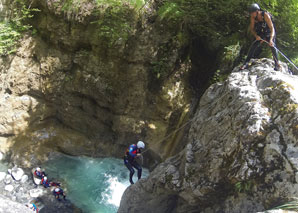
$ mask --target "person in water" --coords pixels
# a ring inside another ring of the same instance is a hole
[[[49,183],[47,178],[48,177],[44,176],[41,181],[41,184],[45,187],[43,188],[47,188],[50,187],[50,183]]]
[[[276,35],[274,27],[270,13],[267,12],[262,10],[258,4],[254,3],[255,4],[250,5],[249,9],[250,17],[250,30],[252,34],[255,38],[255,40],[250,48],[246,59],[243,65],[240,69],[242,70],[247,68],[248,67],[248,63],[253,56],[254,58],[258,57],[261,52],[261,45],[264,41],[268,42],[268,43],[271,48],[272,53],[275,64],[275,70],[279,70],[280,69],[280,65],[278,59],[278,55],[277,50],[275,47],[275,43]]]
[[[130,172],[129,179],[130,183],[133,184],[134,184],[133,180],[132,180],[134,173],[135,173],[134,168],[137,169],[138,173],[138,181],[141,177],[142,173],[142,167],[137,163],[136,158],[140,156],[141,156],[141,149],[144,149],[145,147],[145,146],[144,142],[140,141],[138,141],[138,142],[135,146],[135,144],[130,145],[128,149],[126,151],[124,158],[124,163]]]
[[[41,179],[45,176],[46,176],[45,172],[41,170],[40,166],[39,168],[38,166],[34,172],[34,176],[37,178]]]
[[[53,186],[60,186],[60,183],[56,182],[49,182],[47,177],[45,176],[44,176],[41,181],[41,184],[45,187],[43,188],[47,188]]]
[[[55,197],[58,201],[61,201],[60,196],[63,196],[63,199],[66,200],[66,196],[64,192],[61,188],[57,186],[53,191],[53,193]]]

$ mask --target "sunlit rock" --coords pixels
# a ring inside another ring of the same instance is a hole
[[[148,179],[129,187],[125,192],[118,212],[138,212],[145,211],[141,204],[145,199],[147,211],[164,212],[185,212],[185,208],[190,212],[215,212],[220,211],[232,213],[263,211],[290,200],[298,194],[297,174],[298,156],[298,131],[297,127],[298,119],[298,77],[291,75],[287,72],[287,67],[283,64],[282,72],[274,71],[273,61],[267,59],[253,60],[251,66],[240,72],[236,67],[226,81],[212,85],[205,93],[201,99],[189,132],[187,146],[181,153],[160,164],[150,175]],[[169,205],[160,205],[161,201]]]
[[[13,168],[11,174],[14,179],[14,180],[19,181],[21,180],[23,175],[24,175],[24,173],[23,169],[19,168]]]
[[[12,192],[14,190],[14,186],[12,185],[6,185],[4,189],[7,191]]]
[[[36,198],[42,196],[43,194],[43,190],[41,189],[31,189],[29,192],[29,193],[32,198]]]

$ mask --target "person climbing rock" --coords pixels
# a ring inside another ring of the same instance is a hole
[[[56,187],[53,191],[53,193],[55,197],[58,201],[61,201],[60,196],[63,196],[63,199],[66,200],[66,196],[64,192],[60,187]]]
[[[30,209],[34,212],[38,213],[38,209],[36,205],[33,203],[29,203],[31,204],[25,206],[29,207],[29,209]]]
[[[276,35],[274,27],[270,13],[266,12],[267,11],[262,10],[258,4],[254,3],[254,4],[250,5],[249,10],[248,8],[250,15],[250,30],[254,37],[255,37],[255,41],[252,44],[249,51],[246,59],[243,65],[240,69],[242,70],[247,68],[248,66],[248,62],[249,62],[251,58],[255,58],[258,57],[261,52],[262,48],[261,45],[265,40],[270,45],[273,57],[275,64],[275,70],[279,70],[280,69],[280,65],[278,59],[278,54],[276,48],[274,48],[275,44]]]
[[[45,176],[46,176],[45,172],[43,171],[42,171],[40,167],[37,167],[33,174],[34,174],[35,177],[41,179]]]
[[[142,173],[142,167],[137,163],[136,158],[141,156],[141,149],[145,149],[145,145],[143,141],[138,141],[137,145],[133,144],[129,146],[129,147],[126,151],[124,158],[124,163],[130,172],[129,180],[131,184],[135,184],[134,183],[132,179],[135,171],[134,172],[134,168],[137,169],[138,173],[138,181],[141,177]]]

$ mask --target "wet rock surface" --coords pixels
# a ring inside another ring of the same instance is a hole
[[[182,152],[160,164],[150,175],[147,179],[128,188],[124,195],[118,212],[136,212],[143,211],[142,203],[145,199],[148,209],[144,212],[186,212],[214,212],[245,213],[261,211],[275,207],[293,199],[298,193],[297,175],[298,145],[298,98],[297,87],[298,77],[289,74],[285,65],[280,73],[273,70],[273,62],[267,59],[253,60],[251,67],[241,72],[236,67],[226,81],[212,85],[205,93],[202,98],[197,112],[191,125],[188,138],[188,144]],[[160,200],[169,204],[167,208],[159,205]]]

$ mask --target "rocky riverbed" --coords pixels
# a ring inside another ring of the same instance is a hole
[[[11,213],[20,213],[33,212],[26,205],[33,203],[37,206],[41,213],[63,212],[67,213],[80,212],[82,211],[74,206],[71,202],[67,200],[57,201],[52,193],[53,187],[49,188],[45,188],[41,185],[36,185],[34,184],[31,172],[29,169],[22,169],[16,165],[6,171],[8,172],[0,172],[0,212]]]

